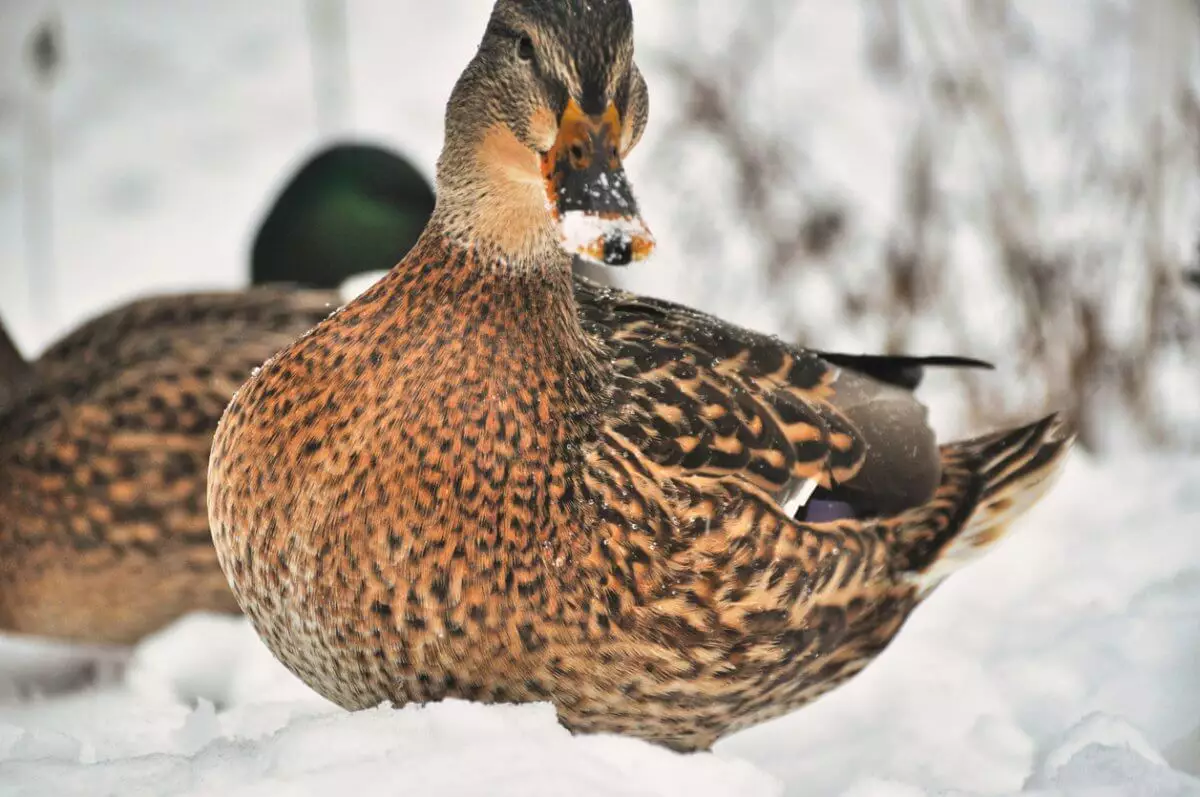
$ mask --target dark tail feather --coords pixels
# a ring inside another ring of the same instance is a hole
[[[915,390],[923,379],[925,368],[932,367],[994,369],[993,365],[985,361],[970,358],[951,356],[929,356],[925,357],[893,355],[860,355],[826,352],[816,352],[821,358],[836,365],[857,371],[877,380],[910,390]]]
[[[942,480],[933,500],[885,523],[895,565],[905,579],[917,584],[921,595],[926,594],[952,573],[980,556],[988,547],[1004,535],[1012,521],[1024,514],[1046,493],[1061,470],[1076,435],[1060,415],[1056,413],[1027,426],[965,441],[942,445]]]
[[[7,331],[1,319],[0,321],[0,410],[13,397],[32,374],[32,367],[22,356]]]

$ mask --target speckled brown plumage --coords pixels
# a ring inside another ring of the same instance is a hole
[[[588,113],[587,135],[608,143],[600,119],[626,119],[621,155],[641,135],[635,77],[625,0],[499,0],[487,35],[450,100],[435,215],[415,249],[382,281],[267,363],[232,400],[215,438],[208,486],[214,542],[238,601],[274,654],[318,692],[347,708],[455,697],[487,701],[552,701],[568,728],[629,734],[681,749],[704,749],[720,736],[798,707],[856,673],[888,644],[912,609],[944,576],[989,544],[1045,490],[1071,442],[1057,417],[980,439],[938,447],[912,394],[853,370],[854,358],[825,358],[685,308],[573,279],[546,197],[556,200],[545,154],[564,151],[547,120]],[[800,523],[784,507],[810,478],[830,497],[851,502],[860,517],[823,523]]]
[[[349,708],[456,697],[496,701],[552,699],[572,729],[631,733],[682,748],[706,747],[719,735],[799,706],[857,671],[889,641],[920,596],[914,579],[964,527],[993,528],[990,503],[1034,489],[1066,447],[1053,419],[1017,433],[944,448],[943,486],[930,504],[892,519],[805,526],[782,514],[777,498],[800,476],[850,479],[865,443],[823,398],[833,393],[835,369],[816,357],[686,310],[577,282],[574,298],[566,274],[516,277],[440,240],[435,230],[391,276],[283,353],[246,385],[230,407],[214,450],[211,502],[217,546],[242,605],[274,652],[320,693]]]
[[[212,550],[205,503],[205,476],[212,435],[224,406],[238,386],[264,359],[324,318],[339,301],[335,293],[261,288],[243,292],[172,296],[138,301],[89,322],[49,348],[31,368],[27,382],[0,406],[0,630],[97,643],[128,643],[193,610],[238,611]]]

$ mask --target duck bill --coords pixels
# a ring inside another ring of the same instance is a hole
[[[575,101],[571,100],[561,118],[558,136],[551,150],[543,156],[542,167],[550,207],[559,225],[563,250],[588,262],[600,265],[621,266],[646,259],[655,247],[654,239],[641,217],[620,158],[621,119],[611,102],[600,116],[586,115]]]

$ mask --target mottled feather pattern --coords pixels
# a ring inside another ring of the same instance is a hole
[[[213,431],[228,400],[255,366],[328,315],[338,300],[335,293],[261,287],[243,292],[167,296],[137,301],[91,321],[49,348],[34,365],[31,383],[11,405],[0,409],[0,629],[91,642],[129,643],[189,610],[237,611],[212,549],[205,502],[205,476]]]
[[[949,575],[974,560],[1003,535],[1009,524],[1036,503],[1056,481],[1074,436],[1062,419],[1055,414],[1018,429],[942,446],[943,484],[924,512],[902,515],[889,524],[886,535],[896,566],[917,589],[923,598]],[[964,515],[964,504],[972,507],[969,517]]]
[[[628,733],[679,749],[704,749],[720,736],[798,707],[859,671],[890,641],[920,597],[907,571],[927,567],[995,485],[973,471],[991,449],[946,449],[945,481],[932,502],[901,517],[803,524],[784,514],[779,501],[799,479],[816,478],[826,485],[854,477],[867,441],[827,400],[836,391],[838,369],[817,356],[684,308],[574,280],[567,268],[515,270],[447,240],[435,225],[393,273],[269,363],[238,392],[218,430],[210,472],[210,509],[219,556],[241,605],[275,655],[317,691],[347,708],[455,697],[487,701],[553,700],[565,725],[575,730]],[[1025,470],[1013,469],[1013,489],[1059,462],[1062,445],[1041,457],[1030,433]]]

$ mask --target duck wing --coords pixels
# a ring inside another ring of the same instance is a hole
[[[325,318],[339,302],[335,293],[265,288],[236,292],[163,296],[133,302],[92,319],[49,348],[34,364],[27,389],[0,411],[0,570],[0,628],[92,643],[130,643],[190,610],[237,611],[216,559],[206,511],[206,474],[213,433],[228,402],[253,369]],[[109,591],[104,602],[92,599],[97,589]]]
[[[24,394],[0,412],[0,440],[33,439],[44,425],[60,426],[73,416],[86,417],[105,429],[193,436],[203,449],[229,398],[251,371],[292,340],[324,319],[341,302],[335,292],[300,290],[293,287],[265,287],[239,291],[168,295],[137,300],[86,322],[48,348],[34,363]]]
[[[735,477],[765,491],[782,504],[811,488],[856,490],[856,500],[874,509],[897,510],[926,501],[938,484],[940,457],[924,408],[910,392],[927,366],[986,367],[986,363],[957,357],[911,357],[832,354],[801,349],[686,307],[601,286],[577,277],[576,296],[583,325],[609,348],[617,374],[614,434],[658,466],[679,474]]]
[[[661,642],[665,661],[685,649],[689,690],[661,689],[653,678],[640,685],[639,699],[666,714],[683,709],[691,693],[707,695],[710,705],[739,707],[707,718],[689,717],[689,736],[672,742],[685,749],[704,748],[719,736],[807,703],[857,673],[889,643],[914,607],[948,575],[979,556],[1045,493],[1064,461],[1073,437],[1059,416],[979,438],[938,445],[913,394],[913,369],[948,362],[923,358],[871,358],[817,354],[733,326],[696,311],[576,280],[576,297],[585,326],[607,346],[617,374],[612,402],[603,415],[602,440],[591,451],[587,505],[598,507],[589,557],[599,597],[589,614],[636,629],[650,642]],[[809,479],[854,509],[852,515],[814,523],[798,519],[792,500]]]

